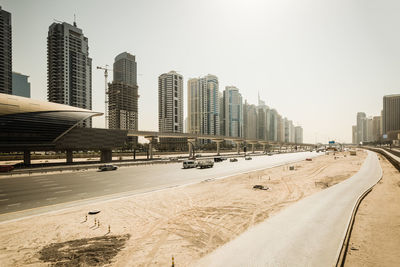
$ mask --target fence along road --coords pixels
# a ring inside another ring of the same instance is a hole
[[[221,247],[198,261],[197,266],[335,266],[337,261],[356,202],[362,194],[377,183],[382,176],[382,171],[376,153],[368,151],[368,155],[359,171],[352,177],[336,185],[308,197],[288,207],[273,217],[248,230],[237,238]]]

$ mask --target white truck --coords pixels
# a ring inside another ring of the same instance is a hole
[[[212,168],[214,165],[214,161],[212,160],[201,160],[200,162],[199,160],[197,166],[201,168],[201,169],[206,168]]]

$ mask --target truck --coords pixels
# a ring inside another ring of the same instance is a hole
[[[212,168],[214,165],[214,161],[212,160],[201,160],[200,162],[199,160],[197,166],[201,168],[201,169],[206,168]]]

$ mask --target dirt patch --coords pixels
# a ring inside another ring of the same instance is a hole
[[[348,178],[350,176],[344,175],[337,175],[335,176],[329,176],[325,177],[322,179],[315,182],[315,187],[323,189],[330,187]]]
[[[99,237],[78,239],[59,243],[53,243],[42,248],[39,252],[39,259],[45,262],[49,263],[53,266],[99,266],[110,263],[111,261],[124,246],[125,242],[129,239],[130,235],[123,235],[117,236],[103,236]]]

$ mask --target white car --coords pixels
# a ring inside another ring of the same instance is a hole
[[[183,167],[184,169],[191,168],[196,168],[197,166],[198,165],[196,161],[192,160],[187,160],[183,161]]]

